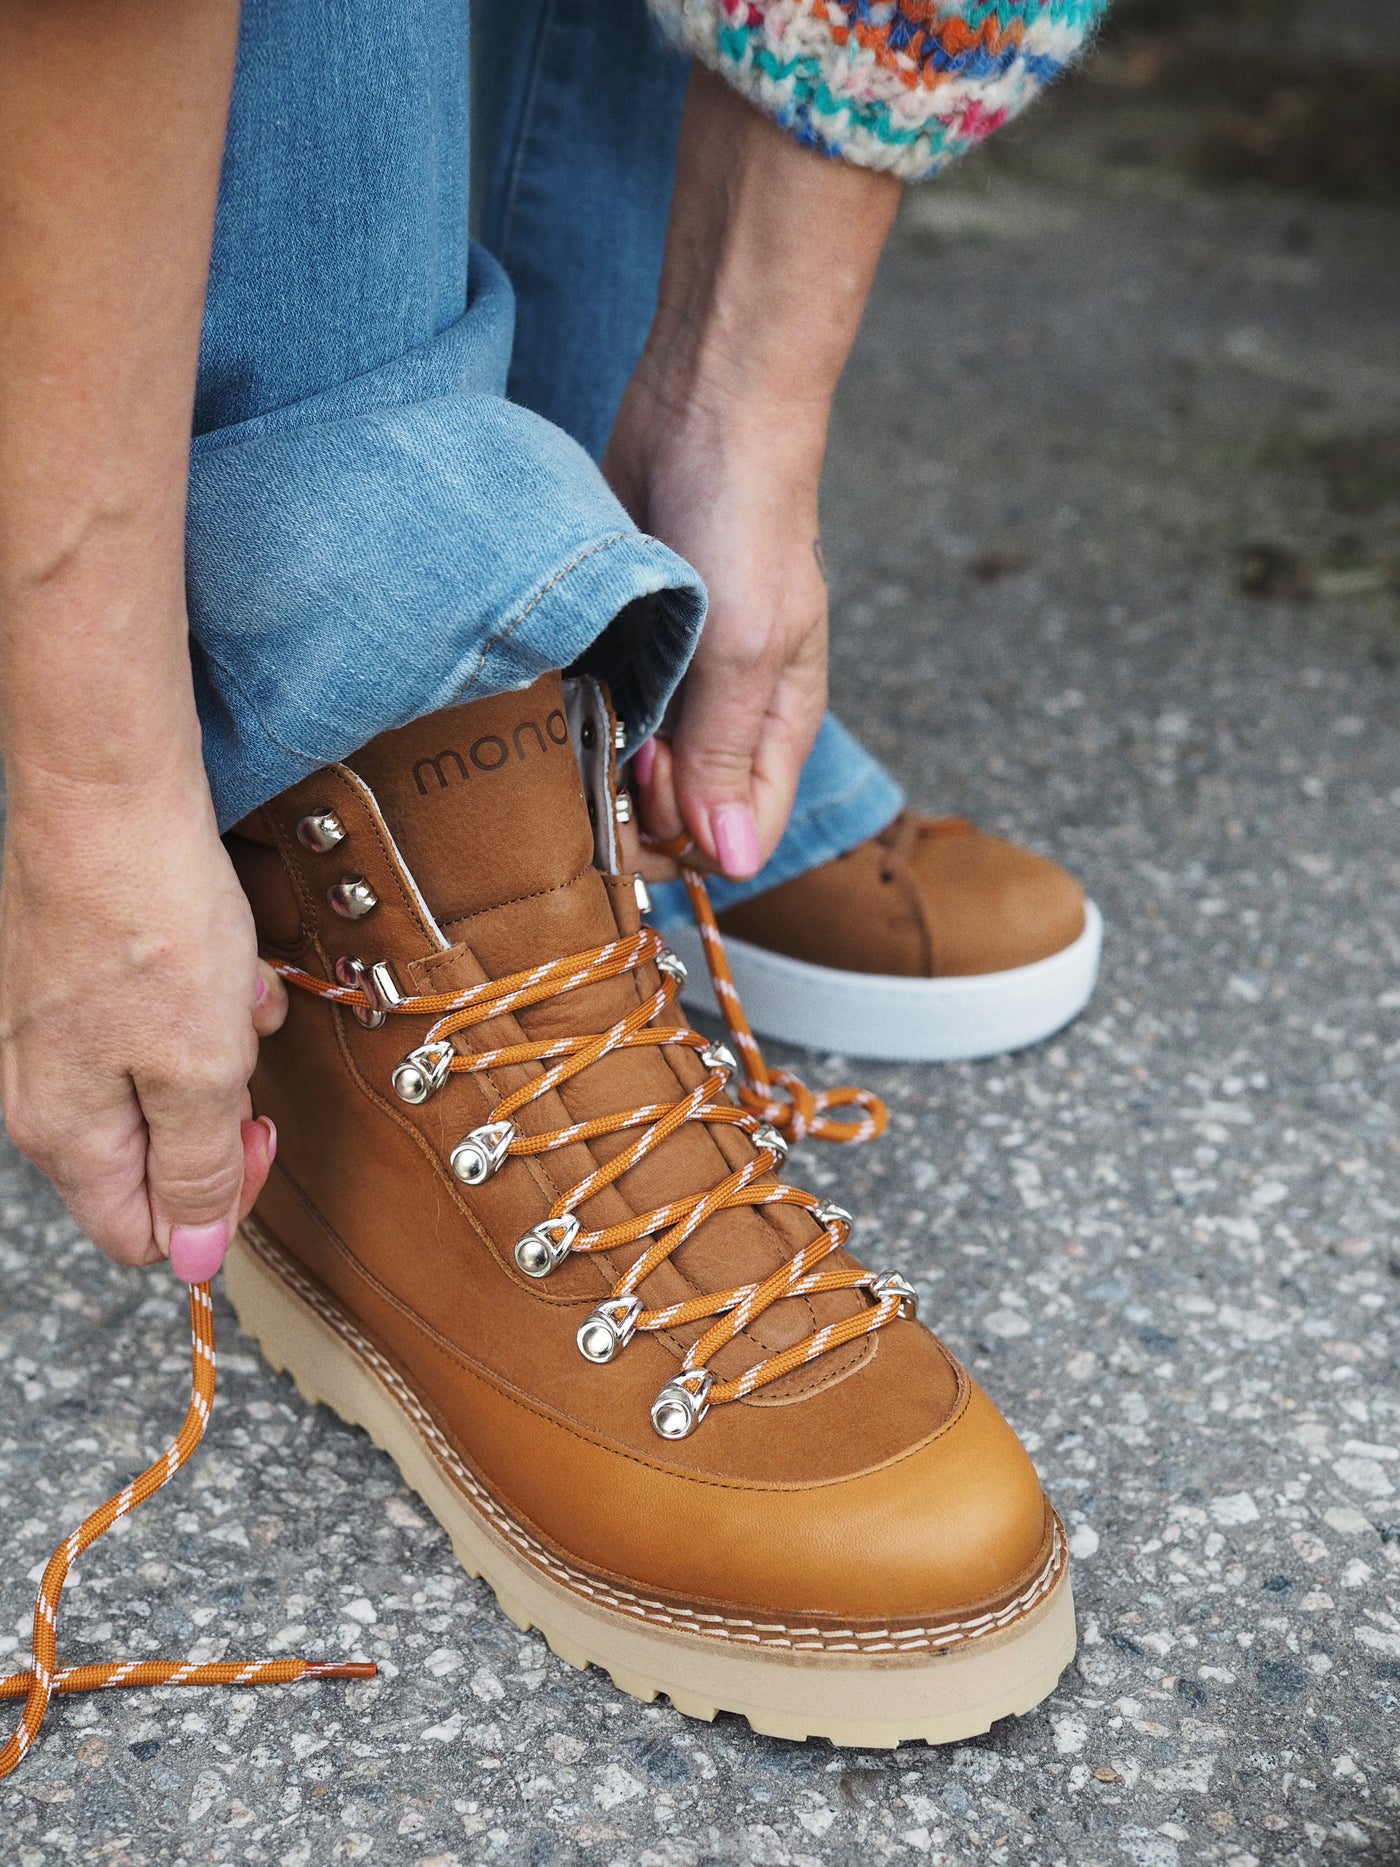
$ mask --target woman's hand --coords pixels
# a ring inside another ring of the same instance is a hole
[[[276,1027],[284,1004],[280,983],[267,976],[262,1001],[249,911],[218,838],[201,756],[188,647],[183,544],[196,361],[239,21],[235,0],[70,0],[62,6],[0,6],[0,734],[10,794],[0,898],[0,1090],[12,1139],[54,1179],[78,1221],[114,1259],[137,1264],[165,1255],[192,1282],[215,1270],[232,1225],[266,1180],[274,1139],[269,1125],[251,1123],[246,1091],[257,1031]]]
[[[280,1026],[287,1006],[281,980],[258,960],[250,910],[217,835],[202,769],[166,791],[145,784],[126,795],[33,772],[16,787],[28,801],[10,810],[0,891],[0,1081],[6,1125],[16,1146],[50,1177],[82,1229],[116,1262],[143,1265],[165,1256],[189,1282],[213,1275],[234,1228],[262,1190],[277,1143],[271,1122],[252,1120],[247,1088],[259,1038]]]
[[[818,534],[817,498],[824,434],[804,435],[786,412],[727,408],[721,397],[677,409],[648,375],[638,374],[627,390],[602,468],[639,526],[659,537],[700,571],[709,592],[709,614],[665,745],[648,744],[632,765],[643,819],[653,834],[669,838],[686,829],[727,875],[750,876],[772,854],[790,815],[796,784],[826,707],[827,595]]]
[[[645,747],[633,765],[643,824],[658,837],[688,832],[702,853],[733,878],[753,875],[772,852],[786,826],[800,773],[822,718],[826,697],[827,601],[818,525],[818,492],[831,405],[901,193],[897,180],[804,150],[715,76],[697,65],[687,93],[656,316],[603,460],[603,470],[637,522],[689,560],[708,586],[711,611],[667,728],[671,744]]]

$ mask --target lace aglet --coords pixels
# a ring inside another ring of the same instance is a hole
[[[332,1678],[367,1679],[377,1677],[378,1667],[372,1662],[332,1661],[307,1661],[302,1678]]]

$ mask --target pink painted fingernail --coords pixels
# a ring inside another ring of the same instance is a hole
[[[268,988],[265,979],[259,974],[256,979],[255,988],[255,1004],[260,1005],[266,997]]]
[[[726,804],[710,811],[710,826],[719,863],[725,874],[734,879],[743,879],[755,874],[760,865],[758,834],[752,811],[746,804]]]
[[[650,784],[655,765],[656,753],[654,738],[648,737],[637,750],[632,759],[632,769],[637,783],[643,787]]]
[[[270,1168],[276,1158],[278,1143],[278,1136],[276,1127],[271,1118],[265,1116],[258,1119],[258,1123],[267,1131],[267,1148],[268,1164]]]
[[[172,1228],[170,1240],[170,1264],[175,1277],[188,1284],[195,1284],[207,1281],[215,1275],[223,1263],[229,1240],[229,1228],[226,1219],[211,1224],[199,1225],[179,1225]]]

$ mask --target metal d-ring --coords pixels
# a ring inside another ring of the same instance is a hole
[[[367,1028],[377,1028],[383,1025],[390,1010],[404,1001],[388,961],[380,961],[368,965],[360,959],[346,955],[337,960],[335,970],[337,980],[343,985],[363,992],[370,1002],[366,1007],[350,1007],[356,1019]]]
[[[393,1070],[391,1080],[395,1093],[403,1101],[410,1104],[421,1104],[440,1089],[448,1079],[452,1059],[455,1053],[453,1045],[445,1039],[415,1048]]]
[[[899,1272],[889,1271],[877,1276],[869,1286],[871,1295],[880,1303],[891,1296],[899,1297],[899,1314],[906,1319],[916,1319],[918,1309],[918,1295],[910,1281]]]
[[[687,1437],[703,1419],[708,1411],[708,1398],[714,1378],[710,1370],[701,1368],[681,1373],[662,1387],[652,1405],[650,1416],[655,1431],[663,1438],[677,1440]]]
[[[831,1201],[822,1201],[812,1209],[812,1216],[825,1228],[836,1226],[842,1230],[842,1236],[839,1242],[844,1244],[854,1229],[854,1216],[846,1209]]]
[[[635,1294],[610,1299],[596,1306],[585,1319],[577,1332],[576,1340],[580,1353],[593,1364],[604,1364],[611,1361],[632,1338],[643,1306]]]
[[[545,1278],[566,1259],[581,1229],[580,1221],[571,1212],[560,1216],[545,1218],[521,1236],[514,1248],[514,1259],[520,1270],[532,1278]]]
[[[766,1148],[775,1154],[779,1162],[785,1160],[788,1154],[790,1145],[787,1138],[772,1124],[760,1121],[753,1130],[751,1138],[755,1146]]]
[[[457,1143],[450,1154],[450,1165],[455,1177],[469,1185],[479,1185],[491,1177],[506,1159],[510,1145],[518,1135],[517,1127],[510,1121],[499,1121],[476,1128]]]

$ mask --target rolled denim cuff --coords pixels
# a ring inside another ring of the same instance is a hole
[[[186,546],[192,658],[207,770],[221,828],[327,762],[345,757],[377,733],[456,702],[528,685],[541,673],[582,661],[607,679],[636,744],[657,723],[691,653],[706,611],[703,587],[690,566],[634,526],[584,451],[551,424],[502,398],[510,336],[510,290],[492,261],[473,253],[474,295],[462,320],[421,350],[301,403],[197,438],[192,457]]]

